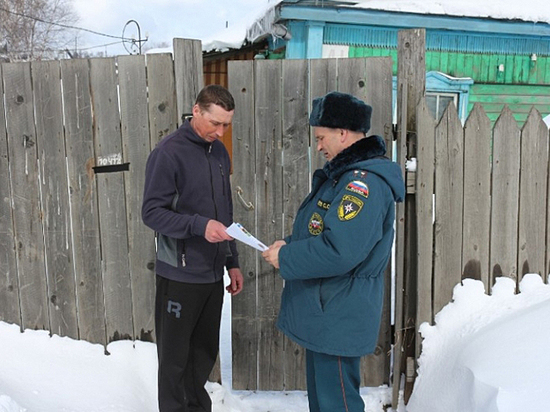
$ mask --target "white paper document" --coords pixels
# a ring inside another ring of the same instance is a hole
[[[225,230],[231,237],[244,243],[260,251],[264,251],[268,249],[268,247],[258,240],[239,223],[234,223]]]

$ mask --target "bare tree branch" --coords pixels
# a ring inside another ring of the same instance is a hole
[[[78,17],[72,6],[72,0],[0,0],[0,50],[4,51],[5,57],[11,61],[32,60],[57,57],[58,51],[65,49],[69,43],[75,39],[76,32],[66,27],[78,21]]]

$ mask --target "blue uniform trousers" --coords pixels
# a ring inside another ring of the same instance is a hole
[[[306,367],[307,385],[309,405],[310,412],[364,412],[364,402],[360,395],[360,357],[349,357],[335,356],[306,350]]]

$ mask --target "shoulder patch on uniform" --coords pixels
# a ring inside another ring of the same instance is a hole
[[[310,219],[308,225],[309,231],[312,235],[316,236],[320,234],[323,230],[324,226],[324,223],[322,217],[317,213],[313,213],[313,214]]]
[[[366,198],[368,198],[369,194],[369,189],[366,183],[362,181],[358,180],[355,180],[351,182],[346,186],[346,190],[347,190],[360,195]]]
[[[338,218],[342,221],[348,221],[356,217],[362,209],[364,202],[356,196],[345,194],[342,199],[338,208]]]

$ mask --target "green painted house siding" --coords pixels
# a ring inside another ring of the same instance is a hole
[[[550,56],[537,56],[535,61],[528,55],[488,55],[477,53],[467,53],[432,51],[426,51],[426,71],[439,71],[454,77],[470,77],[475,81],[470,90],[469,96],[468,113],[476,102],[481,103],[493,123],[505,104],[509,106],[521,126],[526,119],[533,105],[544,116],[550,114]],[[392,56],[394,76],[397,72],[397,50],[393,49],[370,48],[350,46],[349,51],[349,57]]]
[[[474,84],[471,88],[471,92],[469,100],[468,113],[472,108],[474,103],[479,102],[483,107],[492,122],[496,121],[504,105],[508,105],[520,125],[524,123],[533,105],[540,112],[543,117],[550,114],[550,85],[512,85],[490,84]]]
[[[362,47],[350,46],[348,55],[350,58],[355,57],[384,57],[391,56],[393,63],[393,74],[396,75],[397,73],[397,49],[392,49],[372,48]]]
[[[471,77],[477,83],[522,84],[550,84],[550,58],[545,56],[536,57],[536,61],[531,60],[531,56],[521,55],[488,55],[469,53],[462,53],[426,51],[426,71],[434,70],[443,72],[454,77]],[[500,66],[504,71],[499,71]]]
[[[550,84],[550,57],[544,56],[537,56],[536,61],[531,60],[529,55],[488,55],[469,53],[426,51],[426,71],[440,71],[454,77],[471,77],[477,83],[522,84]],[[392,56],[394,64],[394,75],[397,71],[397,50],[392,49],[368,48],[349,46],[349,57]],[[504,71],[499,73],[499,67],[502,63]]]

